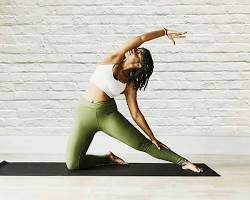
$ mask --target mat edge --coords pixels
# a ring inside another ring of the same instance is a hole
[[[9,163],[5,160],[4,160],[0,163],[0,167],[4,166],[5,165]]]

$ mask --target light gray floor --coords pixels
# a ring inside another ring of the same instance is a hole
[[[221,175],[221,177],[89,177],[40,177],[8,177],[0,176],[0,200],[61,200],[73,200],[84,199],[88,200],[97,199],[112,199],[116,200],[120,199],[139,200],[177,199],[198,200],[239,200],[243,199],[250,200],[250,156],[224,155],[189,155],[188,158],[194,162],[201,162],[205,163]],[[1,160],[16,161],[63,161],[63,155],[0,155]],[[129,162],[155,162],[160,161],[155,159],[141,158],[126,155]]]

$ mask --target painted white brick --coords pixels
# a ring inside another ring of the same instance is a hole
[[[34,136],[43,136],[47,135],[50,136],[57,135],[58,137],[59,133],[61,135],[67,135],[72,131],[72,127],[68,128],[60,126],[61,127],[37,127],[33,126],[35,127],[0,127],[0,135],[4,137],[4,136],[8,136],[12,135],[17,136],[29,136],[27,135]],[[16,147],[12,147],[13,149]]]
[[[125,15],[109,15],[106,17],[101,17],[90,15],[69,15],[53,16],[55,15],[49,16],[34,16],[31,18],[27,15],[23,16],[19,16],[16,20],[11,16],[4,20],[0,19],[0,23],[6,24],[26,25],[38,24],[45,25],[53,25],[57,24],[68,25],[97,24],[95,25],[102,24],[121,24],[129,26],[131,21],[135,24],[146,24],[148,23],[153,24],[156,22],[160,24],[165,24],[164,18],[161,18],[157,15],[139,15],[135,18],[133,15],[129,16]],[[234,14],[226,16],[218,14],[216,15],[211,14],[203,15],[176,15],[170,13],[164,16],[168,19],[168,24],[185,24],[183,23],[192,24],[233,24],[231,23],[245,24],[249,19],[249,14]]]
[[[202,81],[204,80],[199,81],[195,81],[191,80],[192,81],[187,81],[179,80],[171,81],[165,80],[167,81],[161,81],[151,80],[150,85],[151,89],[154,90],[164,89],[167,90],[215,90],[223,90],[227,89],[240,90],[248,90],[250,85],[250,81],[230,81],[232,80],[224,81]]]
[[[49,15],[106,15],[140,15],[144,14],[145,15],[150,15],[154,14],[163,15],[167,13],[173,13],[177,15],[181,15],[196,14],[196,15],[203,14],[219,14],[223,13],[228,14],[234,14],[241,13],[239,14],[249,13],[249,5],[169,5],[163,4],[160,10],[156,1],[150,5],[146,4],[142,6],[138,5],[129,6],[125,5],[122,6],[118,5],[114,6],[110,5],[94,6],[96,5],[84,6],[86,5],[78,6],[56,5],[43,7],[33,6],[35,10],[42,14]],[[14,6],[3,6],[2,9],[6,12],[4,13],[13,14],[14,11],[18,11],[18,14],[20,14],[20,10],[26,11],[27,14],[31,14],[32,10],[29,6],[23,6],[18,8]]]
[[[64,53],[73,54],[96,53],[103,54],[101,53],[109,54],[111,49],[113,49],[113,45],[108,43],[100,49],[100,44],[97,43],[90,46],[89,44],[49,44],[48,43],[32,44],[9,45],[4,44],[0,45],[0,52],[3,53],[15,54],[18,53],[35,54],[40,53]],[[183,44],[179,44],[174,47],[170,47],[166,48],[166,45],[168,45],[167,40],[165,43],[157,44],[158,45],[152,44],[146,46],[151,50],[153,55],[156,54],[164,54],[162,55],[177,53],[188,53],[186,54],[193,53],[215,53],[213,52],[220,53],[249,53],[249,44],[234,43],[230,43],[224,44],[219,43],[190,44],[191,45]]]
[[[13,1],[7,0],[2,0],[0,5],[17,5],[15,4],[22,5],[38,5],[42,6],[55,5],[75,5],[75,6],[79,5],[83,5],[87,6],[94,5],[98,6],[99,5],[104,5],[108,3],[110,4],[108,5],[125,5],[129,4],[134,5],[136,2],[136,5],[145,5],[145,0],[138,0],[135,2],[132,0],[120,0],[112,1],[110,0],[106,1],[102,0],[88,1],[68,0],[62,0],[64,1],[58,0],[53,0],[55,1],[47,0],[17,0]],[[165,0],[157,0],[157,6],[158,5],[202,5],[206,4],[211,5],[228,5],[228,1],[226,0],[217,1],[211,0],[191,0],[187,1],[179,0],[170,0],[166,2]],[[249,5],[249,1],[247,0],[232,0],[231,2],[230,0],[230,5],[235,5],[233,4],[242,5]],[[147,2],[150,6],[152,3],[156,3],[154,0],[147,0]]]
[[[225,100],[232,99],[236,99],[240,101],[243,100],[249,100],[250,96],[250,93],[246,91],[234,90],[157,90],[151,91],[153,90],[148,90],[148,91],[144,93],[140,92],[138,96],[141,96],[137,99],[148,99],[146,100],[155,99],[183,99],[207,99],[205,100],[214,99],[227,99]]]

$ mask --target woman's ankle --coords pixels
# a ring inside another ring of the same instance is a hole
[[[183,161],[181,165],[182,167],[190,163],[192,163],[186,159],[186,160]]]

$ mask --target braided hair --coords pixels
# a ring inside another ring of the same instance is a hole
[[[133,81],[134,84],[136,88],[140,90],[144,87],[144,92],[148,82],[148,81],[153,71],[154,66],[151,54],[149,50],[144,48],[143,49],[143,58],[141,64],[143,66],[136,71],[134,73],[133,71],[128,74],[128,79],[132,81]]]

